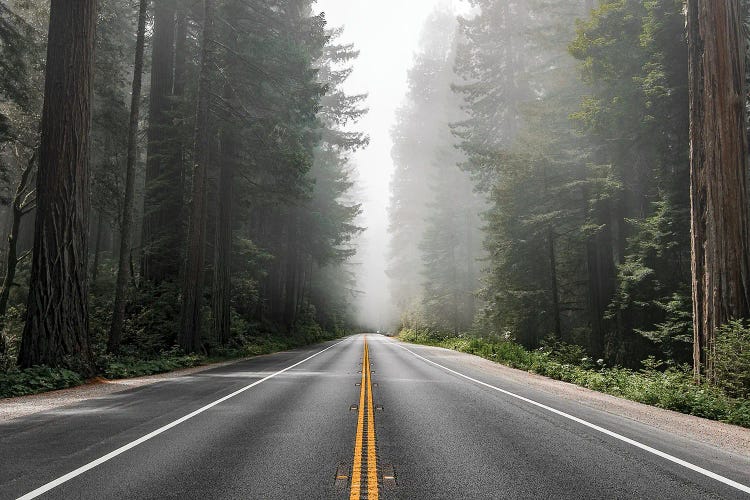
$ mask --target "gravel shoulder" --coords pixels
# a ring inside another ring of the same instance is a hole
[[[437,362],[445,361],[455,366],[460,364],[528,387],[602,411],[616,415],[689,439],[745,456],[750,456],[750,429],[655,407],[595,391],[569,383],[555,380],[536,374],[513,368],[473,355],[438,347],[430,347],[430,358]],[[415,347],[419,346],[414,344],[406,344]]]
[[[4,399],[0,399],[0,422],[17,418],[74,404],[83,401],[135,388],[175,379],[181,377],[240,362],[250,358],[243,358],[234,360],[203,365],[154,375],[125,379],[110,380],[102,378],[95,378],[80,386],[37,394]]]

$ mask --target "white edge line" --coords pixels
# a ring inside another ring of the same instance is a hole
[[[745,485],[686,461],[619,434],[577,417],[511,392],[473,378],[428,359],[393,341],[392,344],[410,353],[420,359],[443,369],[458,376],[478,384],[551,412],[626,443],[662,458],[741,491],[750,494],[750,486]]]
[[[206,411],[211,408],[236,396],[264,382],[292,369],[346,341],[342,340],[290,366],[263,378],[194,411],[141,437],[119,448],[50,482],[18,498],[18,500],[26,500],[35,498],[72,479],[90,470],[174,427]]]

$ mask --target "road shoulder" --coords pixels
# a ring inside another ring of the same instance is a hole
[[[744,456],[750,456],[750,430],[745,428],[660,408],[602,393],[570,383],[556,380],[536,374],[513,368],[473,355],[438,347],[432,347],[415,344],[401,343],[422,355],[429,353],[429,359],[455,367],[463,366],[470,370],[506,380],[561,398],[604,412],[621,417],[688,439]]]
[[[252,357],[246,357],[177,370],[153,375],[131,378],[110,380],[98,377],[87,382],[86,384],[70,388],[30,395],[4,399],[0,400],[0,422],[6,421],[78,403],[83,401],[161,382],[173,380],[180,377],[194,374],[230,365],[250,359]]]

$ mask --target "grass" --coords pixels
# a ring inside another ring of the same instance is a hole
[[[605,367],[600,359],[598,363],[585,356],[582,349],[575,346],[560,344],[535,351],[528,351],[516,343],[502,339],[458,336],[454,337],[407,329],[400,332],[400,338],[407,342],[441,347],[475,355],[515,368],[531,372],[605,393],[661,408],[750,428],[750,400],[731,397],[719,388],[705,384],[699,385],[694,383],[691,372],[686,366],[662,368],[653,358],[646,361],[642,370],[634,370],[616,367]]]

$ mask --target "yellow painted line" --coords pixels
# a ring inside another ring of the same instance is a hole
[[[368,500],[377,500],[379,496],[377,473],[377,461],[373,404],[371,373],[369,358],[369,348],[365,336],[364,341],[364,351],[362,365],[362,373],[357,428],[355,440],[354,455],[350,496],[350,500],[360,500],[364,492]],[[366,471],[362,469],[363,447],[367,457]],[[366,478],[366,492],[362,491],[362,478]],[[367,430],[366,437],[364,427],[367,421]]]
[[[367,359],[366,337],[365,339],[365,346],[363,360],[362,376],[360,387],[360,394],[357,429],[355,438],[354,457],[350,497],[350,500],[360,500],[361,492],[362,455],[364,427],[364,412],[366,384],[366,371],[365,366]]]
[[[368,500],[377,500],[379,495],[377,473],[377,463],[376,444],[373,402],[371,374],[369,359],[369,347],[365,343],[365,347],[367,354],[367,362],[366,366],[367,376],[367,395],[368,443],[368,448],[367,452],[368,460],[367,480]]]

